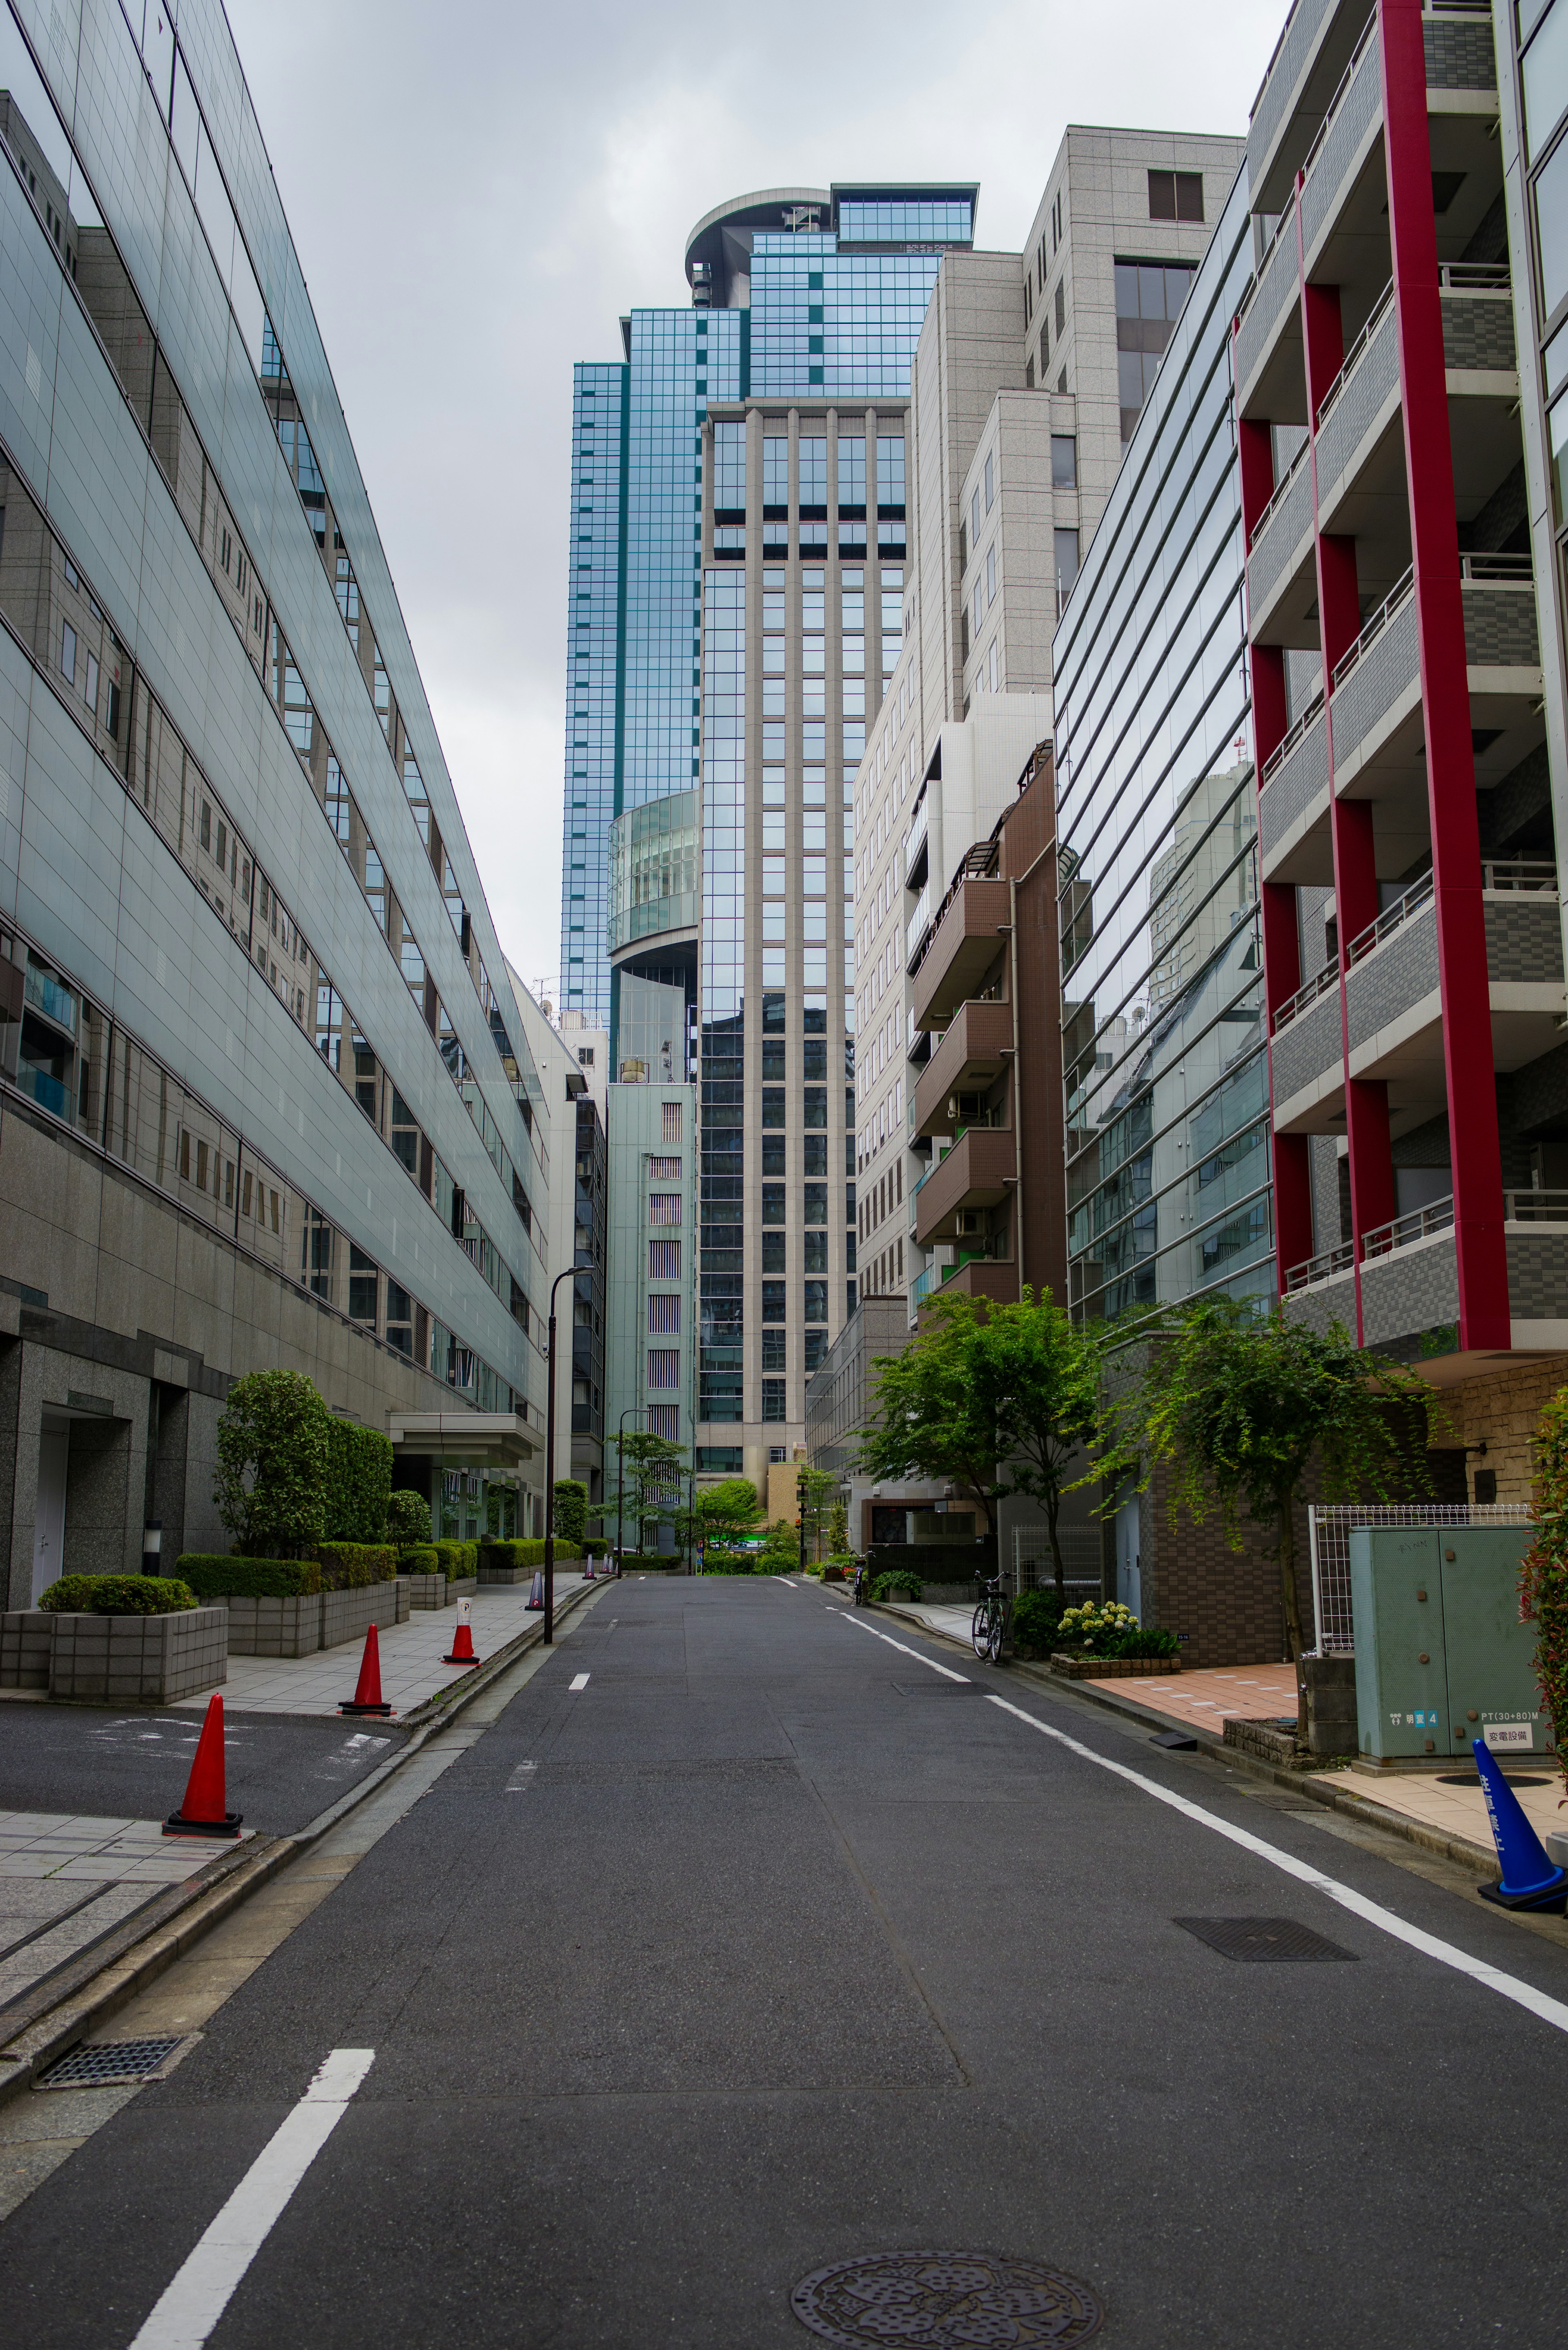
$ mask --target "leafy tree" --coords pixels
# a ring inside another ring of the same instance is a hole
[[[1150,1336],[1146,1359],[1102,1409],[1099,1476],[1145,1492],[1158,1469],[1167,1471],[1171,1521],[1184,1509],[1198,1522],[1217,1512],[1231,1548],[1241,1550],[1239,1519],[1243,1513],[1272,1536],[1267,1552],[1279,1562],[1288,1640],[1298,1684],[1298,1748],[1305,1748],[1310,1722],[1294,1520],[1310,1462],[1317,1461],[1325,1499],[1396,1498],[1414,1473],[1421,1479],[1434,1393],[1413,1371],[1356,1346],[1338,1323],[1325,1336],[1276,1307],[1268,1314],[1230,1298],[1195,1304]]]
[[[580,1481],[570,1479],[556,1480],[554,1493],[554,1530],[556,1540],[580,1547],[584,1541],[587,1525],[588,1492],[587,1485]]]
[[[618,1450],[620,1505],[623,1521],[629,1521],[640,1545],[645,1523],[675,1524],[680,1514],[680,1487],[686,1455],[684,1447],[646,1430],[619,1430],[613,1440]]]
[[[732,1546],[754,1535],[761,1508],[753,1484],[744,1478],[733,1477],[698,1491],[691,1516],[691,1537],[704,1548]]]
[[[1535,1437],[1539,1503],[1535,1541],[1523,1560],[1521,1576],[1521,1617],[1536,1624],[1535,1669],[1544,1705],[1552,1721],[1556,1756],[1568,1782],[1568,1388],[1547,1402]]]
[[[431,1530],[430,1505],[423,1496],[412,1489],[398,1488],[389,1495],[386,1515],[387,1537],[400,1549],[431,1543]]]
[[[841,1556],[848,1554],[849,1548],[847,1506],[841,1499],[834,1504],[829,1513],[826,1537],[829,1554],[834,1556]]]
[[[876,1420],[861,1430],[857,1467],[877,1482],[909,1477],[956,1484],[980,1504],[989,1528],[995,1529],[995,1503],[1001,1490],[997,1474],[998,1434],[995,1398],[977,1384],[974,1374],[974,1302],[961,1295],[939,1296],[925,1315],[922,1329],[900,1355],[878,1358],[874,1366]]]
[[[385,1540],[394,1450],[385,1432],[332,1415],[330,1421],[330,1450],[327,1472],[327,1539],[338,1542],[378,1543]]]
[[[837,1492],[837,1479],[830,1473],[814,1469],[803,1463],[796,1470],[797,1514],[814,1559],[820,1556],[822,1534],[830,1511],[832,1498]]]
[[[333,1439],[333,1419],[314,1384],[302,1374],[280,1369],[249,1374],[235,1383],[219,1422],[213,1500],[239,1555],[298,1558],[325,1539],[328,1507],[328,1475]]]

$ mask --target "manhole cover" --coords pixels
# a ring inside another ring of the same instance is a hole
[[[1212,1918],[1178,1917],[1171,1921],[1229,1959],[1248,1961],[1293,1962],[1355,1960],[1356,1955],[1297,1920],[1286,1918]]]
[[[1437,1783],[1479,1789],[1482,1783],[1478,1771],[1450,1774],[1439,1774]],[[1509,1785],[1519,1787],[1536,1787],[1554,1783],[1548,1776],[1521,1774],[1506,1771],[1503,1774]]]
[[[74,2086],[93,2087],[121,2085],[145,2080],[159,2070],[181,2043],[181,2036],[175,2036],[78,2047],[41,2075],[36,2086],[50,2089]]]
[[[1037,2262],[986,2252],[921,2251],[866,2256],[825,2267],[805,2277],[794,2290],[791,2308],[803,2324],[827,2342],[848,2346],[899,2345],[899,2350],[1031,2350],[1031,2345],[1068,2345],[1085,2342],[1098,2331],[1105,2313],[1087,2286]]]

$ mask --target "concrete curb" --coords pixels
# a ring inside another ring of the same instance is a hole
[[[1058,1696],[1069,1694],[1155,1732],[1178,1726],[1190,1734],[1199,1748],[1238,1772],[1299,1794],[1329,1810],[1395,1835],[1484,1876],[1496,1877],[1497,1866],[1495,1851],[1394,1811],[1350,1788],[1315,1784],[1303,1773],[1279,1769],[1186,1721],[1180,1721],[1131,1698],[1081,1680],[1066,1680],[1042,1665],[1011,1658],[1007,1669]],[[971,1656],[969,1647],[934,1627],[922,1624],[911,1627],[926,1638]],[[885,1602],[873,1602],[876,1610],[909,1618]]]
[[[151,1915],[138,1910],[0,2009],[0,2102],[31,2085],[44,2070],[147,1987],[214,1928],[365,1801],[526,1652],[543,1640],[542,1620],[514,1636],[477,1670],[400,1719],[397,1726],[413,1725],[413,1733],[399,1750],[293,1836],[264,1837],[214,1857],[193,1878],[154,1899]],[[607,1586],[585,1583],[565,1597],[556,1609],[557,1623]]]

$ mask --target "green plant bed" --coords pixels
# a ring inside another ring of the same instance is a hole
[[[1062,1647],[1061,1627],[1062,1607],[1054,1592],[1033,1587],[1021,1593],[1012,1604],[1009,1628],[1014,1652],[1023,1656],[1047,1656]]]
[[[177,1575],[202,1601],[233,1597],[289,1597],[316,1595],[323,1589],[323,1569],[317,1562],[243,1557],[223,1555],[183,1554],[177,1562]]]
[[[684,1572],[684,1563],[677,1555],[661,1553],[645,1554],[627,1551],[622,1555],[622,1572]]]
[[[176,1578],[133,1575],[67,1575],[47,1587],[37,1601],[38,1609],[56,1614],[93,1614],[109,1617],[155,1616],[181,1612],[198,1607],[198,1599],[184,1581]]]
[[[915,1602],[920,1601],[924,1595],[924,1583],[921,1577],[909,1569],[887,1570],[876,1576],[871,1594],[874,1599],[884,1601],[893,1598],[907,1597]]]
[[[415,1544],[400,1552],[398,1559],[398,1572],[404,1575],[435,1575],[442,1572],[439,1555],[433,1544]]]
[[[450,1549],[476,1549],[479,1567],[542,1567],[545,1558],[544,1538],[520,1538],[483,1542],[477,1545],[449,1544],[439,1546]],[[584,1555],[580,1544],[557,1535],[555,1542],[555,1560],[557,1565],[579,1561]]]
[[[434,1545],[440,1563],[440,1569],[452,1582],[477,1576],[481,1548],[477,1541],[466,1542],[447,1539],[439,1541]]]
[[[398,1570],[398,1552],[393,1544],[334,1542],[314,1545],[312,1555],[322,1570],[322,1588],[327,1591],[358,1588],[394,1577]]]

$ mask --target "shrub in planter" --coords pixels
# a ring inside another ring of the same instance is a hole
[[[214,1555],[186,1554],[177,1560],[177,1573],[202,1602],[230,1597],[288,1597],[317,1594],[322,1588],[323,1570],[317,1563]]]
[[[545,1546],[543,1538],[519,1538],[484,1543],[478,1546],[480,1564],[493,1567],[536,1567],[544,1565]],[[557,1565],[579,1560],[583,1555],[579,1544],[563,1540],[558,1534],[555,1544],[555,1558]],[[454,1548],[466,1547],[462,1545],[448,1545]]]
[[[881,1572],[874,1580],[872,1596],[878,1600],[906,1596],[917,1602],[923,1598],[924,1584],[920,1576],[909,1569],[896,1569]]]
[[[1104,1653],[1112,1658],[1124,1659],[1176,1657],[1179,1651],[1179,1641],[1174,1631],[1158,1627],[1137,1626],[1115,1637],[1115,1644]]]
[[[563,1540],[577,1545],[582,1544],[586,1532],[588,1494],[587,1485],[576,1479],[556,1480],[554,1490],[555,1511],[554,1528],[558,1548]]]
[[[329,1452],[326,1536],[332,1543],[371,1544],[381,1543],[387,1529],[393,1454],[390,1440],[382,1431],[332,1416],[329,1426]]]
[[[334,1422],[313,1382],[299,1373],[275,1370],[248,1374],[234,1384],[219,1422],[213,1495],[220,1520],[243,1555],[298,1556],[324,1539],[327,1531],[328,1471]]]
[[[445,1574],[450,1582],[477,1576],[480,1549],[478,1542],[462,1542],[454,1540],[442,1540],[434,1544],[440,1564],[438,1570]]]
[[[398,1554],[398,1572],[407,1575],[435,1575],[442,1571],[439,1555],[433,1544],[410,1545]]]
[[[389,1492],[386,1513],[386,1537],[400,1549],[417,1545],[428,1545],[431,1540],[431,1507],[424,1497],[413,1490],[400,1488]]]
[[[823,1561],[822,1569],[823,1580],[836,1582],[852,1581],[859,1562],[853,1553],[842,1552],[831,1555]]]
[[[1174,1632],[1142,1627],[1129,1608],[1118,1601],[1101,1604],[1090,1603],[1065,1610],[1060,1618],[1060,1643],[1063,1648],[1107,1659],[1175,1656],[1179,1644]]]
[[[1021,1593],[1012,1604],[1011,1630],[1014,1648],[1049,1653],[1062,1644],[1060,1605],[1054,1593],[1033,1587]]]
[[[397,1572],[397,1553],[390,1544],[319,1543],[311,1553],[322,1570],[322,1589],[329,1591],[361,1587],[394,1577]]]
[[[185,1611],[198,1607],[196,1596],[183,1580],[165,1577],[66,1575],[47,1588],[36,1604],[42,1611],[65,1614],[93,1614],[116,1617],[151,1616]]]

